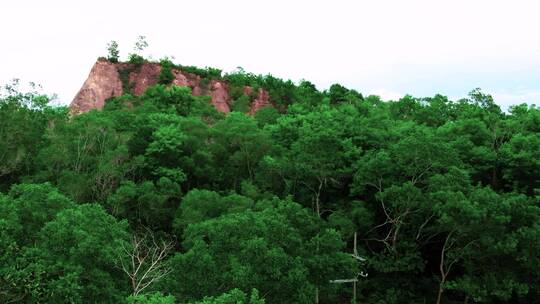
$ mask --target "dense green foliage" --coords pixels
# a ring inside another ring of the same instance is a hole
[[[194,67],[196,66],[175,65],[174,67],[188,73],[191,73],[199,76],[205,79],[210,79],[214,78],[218,79],[222,77],[221,75],[222,71],[219,69],[208,67],[204,68]]]
[[[238,105],[228,116],[215,111],[207,97],[193,96],[188,88],[167,85],[170,75],[160,76],[160,83],[137,97],[128,94],[108,100],[105,108],[70,118],[66,109],[48,106],[48,97],[35,92],[23,93],[11,85],[0,98],[0,303],[252,303],[345,303],[353,301],[353,284],[342,281],[356,278],[357,303],[540,303],[540,109],[520,104],[503,113],[490,96],[475,89],[466,100],[452,101],[441,95],[428,98],[404,97],[400,100],[383,102],[376,96],[366,96],[337,84],[322,92],[306,81],[296,84],[270,76],[256,76],[241,70],[224,76]],[[266,89],[277,108],[264,108],[252,117],[244,114],[249,99],[242,92],[244,85]],[[220,72],[206,69],[209,77],[221,77]],[[160,63],[165,70],[174,67],[169,61]]]
[[[174,75],[172,72],[172,68],[173,64],[169,59],[165,58],[160,61],[161,70],[158,79],[158,83],[163,84],[170,84],[174,79]]]

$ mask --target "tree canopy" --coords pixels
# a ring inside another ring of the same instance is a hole
[[[475,88],[468,98],[452,101],[441,95],[424,98],[408,96],[387,102],[337,84],[322,92],[305,79],[298,84],[271,76],[254,75],[241,70],[221,76],[220,70],[191,68],[201,77],[219,78],[228,83],[232,98],[238,102],[236,110],[226,115],[217,112],[206,97],[193,96],[189,88],[170,85],[172,61],[165,59],[159,83],[139,96],[125,95],[109,99],[104,109],[70,117],[66,108],[49,105],[51,97],[34,91],[21,92],[16,83],[8,85],[0,97],[0,303],[254,303],[540,303],[540,108],[523,104],[502,112],[491,96]],[[273,105],[250,116],[244,111],[253,98],[242,93],[244,85],[268,90]],[[117,45],[110,43],[110,61],[118,58]],[[136,46],[136,53],[147,47],[143,37]]]

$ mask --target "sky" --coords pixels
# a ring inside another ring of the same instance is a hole
[[[336,82],[367,95],[376,94],[385,99],[396,99],[406,94],[424,98],[439,93],[454,99],[466,97],[468,92],[477,87],[492,95],[503,108],[524,102],[540,104],[540,3],[536,1],[461,0],[445,1],[430,0],[310,1],[275,0],[271,1],[203,0],[101,1],[54,1],[6,0],[0,2],[0,85],[16,78],[41,84],[45,92],[58,94],[58,103],[68,104],[81,87],[97,57],[107,55],[106,46],[110,40],[118,40],[121,58],[127,58],[138,35],[145,35],[149,46],[142,55],[156,59],[166,56],[175,58],[174,62],[184,65],[209,66],[231,71],[238,67],[257,74],[270,74],[284,79],[309,80],[323,90]]]

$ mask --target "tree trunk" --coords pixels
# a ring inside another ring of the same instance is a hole
[[[442,281],[439,285],[439,287],[437,299],[436,304],[441,304],[442,297],[443,291],[442,285],[443,283]]]
[[[447,236],[445,242],[441,251],[439,268],[441,279],[439,286],[436,304],[441,304],[442,296],[442,295],[444,291],[443,286],[446,280],[448,274],[450,270],[450,268],[449,267],[446,271],[444,266],[445,264],[445,255],[448,243],[449,240],[452,234],[452,232],[450,232]]]
[[[320,198],[321,192],[325,181],[324,177],[323,179],[318,179],[319,183],[319,185],[316,193],[315,194],[316,211],[318,216],[321,217],[321,213]]]

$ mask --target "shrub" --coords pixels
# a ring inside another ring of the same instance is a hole
[[[131,63],[137,65],[142,65],[145,61],[144,57],[141,56],[137,54],[130,54],[129,57],[129,63]]]
[[[242,96],[235,100],[232,105],[232,110],[236,112],[238,112],[247,113],[250,109],[250,103],[251,105],[250,97],[246,95],[242,95]]]
[[[129,78],[130,74],[134,71],[134,67],[125,67],[123,68],[119,68],[119,75],[122,83],[123,91],[126,95],[127,94],[131,93],[132,85],[134,84],[130,84]]]
[[[204,68],[200,68],[193,66],[186,66],[178,65],[174,67],[176,67],[182,70],[182,71],[197,75],[203,78],[218,79],[222,78],[221,74],[222,72],[220,69],[208,67]]]
[[[169,84],[173,81],[175,77],[173,73],[172,72],[172,68],[173,64],[169,59],[165,58],[160,61],[161,69],[161,70],[158,81],[161,84],[165,84],[165,85]]]

